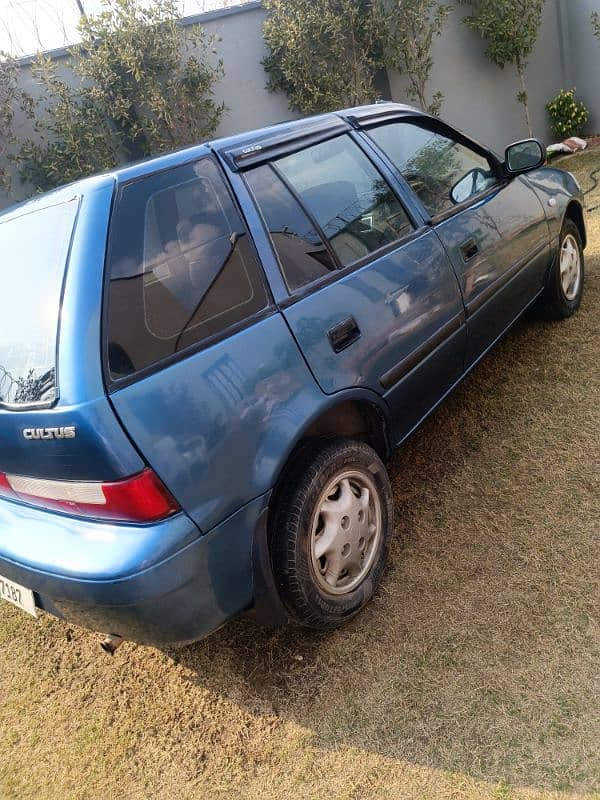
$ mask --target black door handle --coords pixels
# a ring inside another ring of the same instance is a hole
[[[473,258],[479,252],[477,242],[472,238],[464,242],[460,247],[460,251],[462,255],[464,261],[466,262]]]
[[[355,342],[361,335],[360,329],[353,316],[347,318],[340,323],[328,330],[328,338],[335,353],[340,352]]]

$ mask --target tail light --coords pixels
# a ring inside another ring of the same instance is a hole
[[[31,505],[83,517],[129,522],[148,523],[160,520],[180,510],[180,506],[150,468],[125,480],[111,483],[56,481],[0,473],[0,496],[20,500]]]

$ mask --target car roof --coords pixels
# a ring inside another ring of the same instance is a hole
[[[405,113],[413,115],[427,115],[411,106],[389,102],[385,102],[350,108],[279,123],[229,136],[216,139],[194,146],[127,165],[111,172],[119,184],[171,167],[186,163],[211,151],[223,154],[260,146],[272,140],[289,142],[304,138],[313,131],[331,128],[334,132],[338,127],[342,130],[351,127],[351,121],[368,119]]]
[[[121,184],[170,168],[187,163],[208,154],[212,151],[224,155],[255,149],[263,149],[266,144],[308,139],[317,132],[326,132],[329,128],[333,134],[347,130],[356,124],[378,119],[406,114],[413,116],[429,116],[411,106],[390,102],[380,102],[284,122],[218,139],[125,165],[101,174],[79,180],[10,207],[0,214],[0,219],[22,213],[24,206],[42,206],[55,201],[59,202],[68,196],[86,194],[111,182]]]
[[[339,124],[340,120],[348,121],[373,116],[386,115],[392,112],[396,114],[406,113],[415,114],[423,113],[410,106],[389,102],[383,102],[374,104],[360,106],[279,123],[265,127],[218,139],[210,142],[210,146],[217,151],[226,151],[237,147],[248,146],[275,136],[293,139],[302,137],[305,132],[321,125],[325,127],[329,124]]]

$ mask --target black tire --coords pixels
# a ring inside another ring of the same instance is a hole
[[[548,277],[547,283],[541,298],[541,309],[545,316],[551,319],[561,320],[570,317],[577,311],[581,303],[584,285],[584,256],[581,236],[577,226],[571,219],[565,219],[560,237],[558,253]],[[578,289],[574,297],[570,298],[565,294],[561,278],[561,254],[567,238],[576,243],[579,252],[580,266],[580,277]]]
[[[293,463],[283,476],[270,516],[270,538],[273,568],[277,587],[292,619],[298,624],[318,630],[330,630],[351,619],[368,603],[377,588],[386,564],[393,525],[393,500],[388,474],[381,460],[373,449],[363,442],[346,439],[313,440],[299,450]],[[340,579],[349,581],[348,590],[335,586],[335,594],[324,590],[325,575],[317,576],[311,543],[320,533],[313,534],[312,526],[317,519],[317,506],[322,507],[323,494],[334,480],[347,474],[356,475],[357,484],[351,476],[348,483],[355,493],[354,504],[359,502],[356,497],[371,497],[371,490],[367,495],[359,494],[361,477],[367,487],[369,482],[377,494],[368,503],[378,503],[377,511],[372,511],[370,504],[366,514],[366,525],[373,520],[380,520],[379,534],[373,534],[366,545],[362,537],[356,542],[361,524],[365,525],[365,513],[361,518],[360,509],[351,525],[348,536],[354,536],[352,559],[362,559],[361,565],[355,567],[356,575]],[[360,579],[360,583],[354,587],[349,584]],[[360,542],[364,551],[359,554]]]

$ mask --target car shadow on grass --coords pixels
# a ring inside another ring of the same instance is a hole
[[[580,315],[564,323],[549,323],[527,316],[395,456],[390,465],[396,508],[396,531],[389,567],[374,602],[346,627],[326,635],[289,627],[269,632],[248,618],[237,620],[202,643],[167,654],[185,667],[190,680],[235,702],[251,714],[297,723],[310,732],[312,745],[323,750],[348,746],[492,783],[577,792],[593,789],[598,770],[590,754],[596,752],[594,633],[595,540],[597,535],[597,484],[592,477],[597,435],[590,370],[597,369],[597,333],[594,315],[599,296],[596,269]]]

